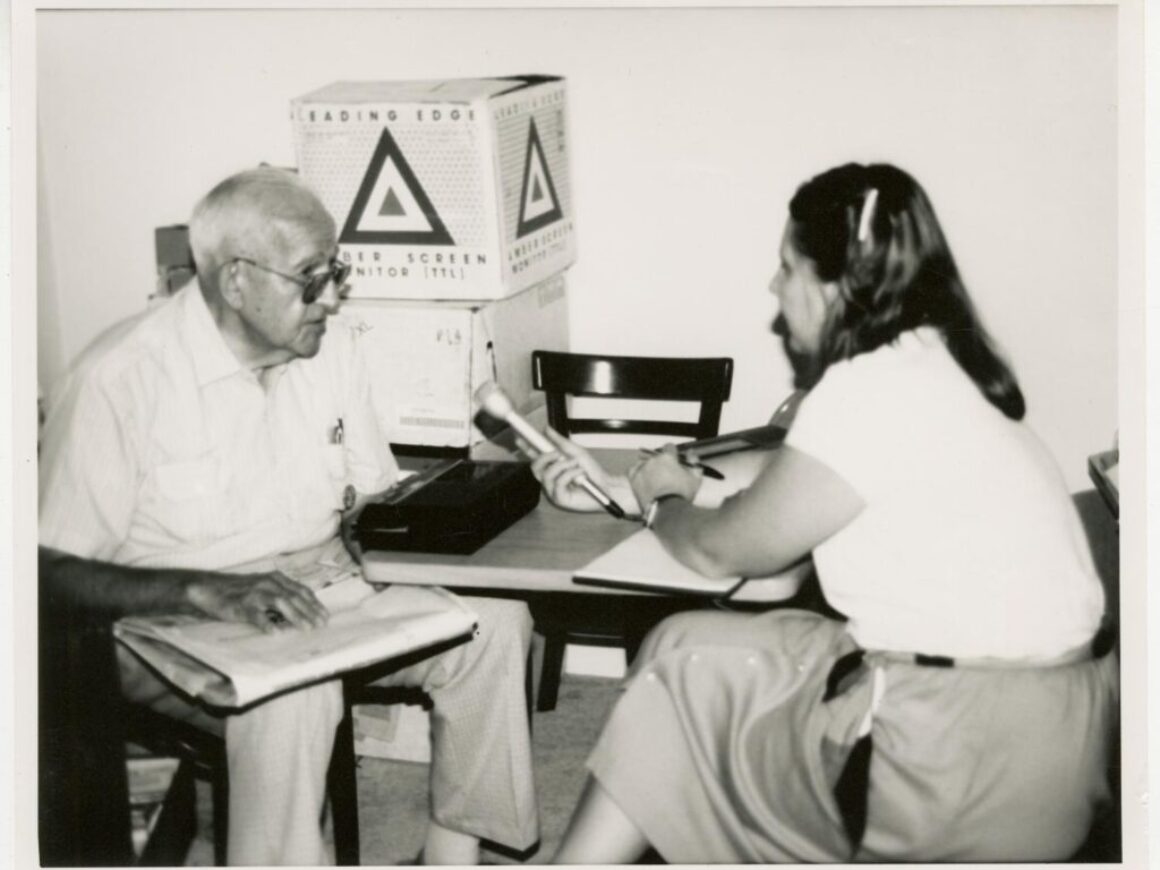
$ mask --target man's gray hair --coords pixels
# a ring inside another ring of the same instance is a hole
[[[191,250],[201,279],[216,286],[216,271],[236,256],[251,256],[276,233],[285,231],[287,226],[303,227],[316,225],[321,219],[331,220],[315,193],[293,172],[268,166],[241,171],[219,183],[196,205],[190,221],[189,236]]]

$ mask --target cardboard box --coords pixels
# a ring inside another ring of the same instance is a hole
[[[377,758],[428,764],[431,758],[429,713],[417,704],[401,704],[383,705],[359,704],[353,708],[354,749],[357,755]]]
[[[491,300],[517,293],[565,269],[576,259],[565,115],[564,79],[544,75],[507,78],[409,82],[338,82],[291,101],[298,171],[320,196],[337,221],[341,256],[352,263],[352,296],[358,298],[448,300]]]
[[[146,755],[135,755],[126,758],[126,762],[130,807],[130,835],[135,854],[140,858],[143,853],[151,835],[156,827],[169,795],[170,789],[181,763],[180,759],[175,757],[157,757]]]
[[[341,311],[366,333],[374,400],[382,416],[381,423],[393,444],[429,447],[469,448],[485,438],[474,424],[474,391],[487,380],[499,382],[519,411],[528,415],[544,405],[543,392],[532,390],[531,353],[534,349],[568,350],[568,320],[565,275],[560,274],[514,296],[488,303],[411,302],[405,301],[348,301]]]

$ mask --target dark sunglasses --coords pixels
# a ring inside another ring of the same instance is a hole
[[[233,261],[243,262],[262,270],[295,283],[302,288],[302,301],[304,305],[311,305],[322,295],[329,283],[333,282],[342,297],[345,282],[351,272],[351,265],[336,258],[331,259],[327,265],[306,275],[292,275],[281,272],[248,258],[234,256]]]

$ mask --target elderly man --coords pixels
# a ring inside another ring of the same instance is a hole
[[[308,628],[326,621],[326,612],[301,579],[357,567],[338,538],[341,521],[396,479],[397,467],[378,425],[356,332],[336,318],[347,267],[336,259],[335,224],[314,194],[291,173],[266,167],[237,174],[216,186],[195,209],[189,231],[199,279],[160,306],[109,331],[84,353],[55,393],[42,442],[39,528],[43,564],[57,593],[123,613],[188,612],[275,629],[275,623]],[[481,630],[471,642],[395,673],[383,683],[422,687],[433,699],[432,815],[423,852],[427,864],[477,864],[481,837],[523,850],[538,839],[523,674],[531,628],[525,604],[473,598]],[[229,716],[203,708],[177,693],[127,651],[118,651],[126,697],[225,736],[231,788],[228,855],[231,864],[312,864],[329,862],[320,830],[326,769],[342,707],[336,681],[298,690]]]

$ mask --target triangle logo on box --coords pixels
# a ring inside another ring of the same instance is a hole
[[[545,160],[534,118],[530,122],[516,237],[522,237],[543,227],[563,217],[553,182]]]
[[[340,243],[355,244],[390,244],[453,245],[454,241],[388,129],[384,128],[354,200],[339,239]]]

